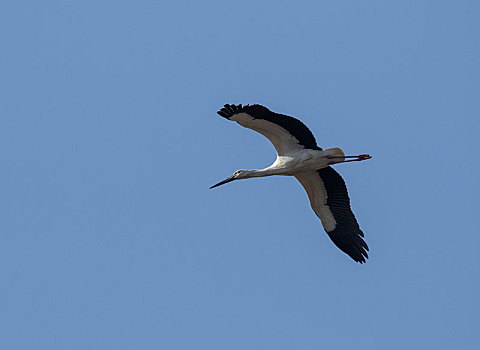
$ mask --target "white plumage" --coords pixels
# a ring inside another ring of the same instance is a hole
[[[267,137],[274,146],[277,152],[277,157],[274,163],[265,169],[249,170],[238,170],[233,175],[211,187],[213,188],[235,180],[276,175],[295,176],[307,192],[312,209],[320,219],[325,230],[336,246],[357,262],[363,263],[368,256],[368,247],[363,239],[364,235],[360,228],[350,207],[350,201],[346,187],[342,178],[330,165],[346,162],[370,159],[370,155],[346,156],[340,148],[334,148],[323,150],[317,146],[313,133],[300,121],[292,117],[275,113],[260,105],[226,105],[217,113],[223,117],[236,122],[245,127],[258,132]]]

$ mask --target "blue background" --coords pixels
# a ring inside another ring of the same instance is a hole
[[[146,1],[83,1],[3,1],[0,6],[0,213],[0,348],[10,349],[479,349],[480,281],[478,211],[480,79],[480,6],[478,1]],[[372,251],[365,265],[356,264],[332,245],[311,209],[303,189],[294,178],[278,177],[240,181],[209,191],[208,187],[239,169],[267,167],[275,158],[274,149],[264,137],[215,115],[224,103],[260,103],[277,112],[300,117],[314,133],[320,147],[341,147],[348,154],[371,153],[375,158],[366,162],[336,165],[349,187],[353,207]]]

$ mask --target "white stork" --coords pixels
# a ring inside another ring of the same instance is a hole
[[[265,169],[251,170],[238,170],[230,177],[210,187],[213,188],[235,180],[276,175],[295,176],[307,192],[312,208],[321,221],[326,232],[337,247],[357,262],[364,263],[368,257],[368,246],[363,239],[364,235],[360,228],[350,207],[350,201],[344,180],[330,165],[346,162],[370,159],[370,155],[364,154],[356,156],[345,156],[343,151],[338,148],[323,149],[317,146],[315,138],[309,129],[300,121],[292,117],[275,113],[263,106],[258,104],[242,106],[225,104],[222,109],[217,112],[220,116],[260,133],[269,139],[276,149],[277,157],[274,163]]]

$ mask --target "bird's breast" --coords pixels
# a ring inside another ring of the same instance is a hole
[[[297,173],[307,170],[317,170],[321,168],[327,167],[329,165],[329,161],[323,151],[311,150],[305,150],[303,151],[283,156],[278,156],[276,161],[272,166],[277,170],[280,175],[294,175]]]

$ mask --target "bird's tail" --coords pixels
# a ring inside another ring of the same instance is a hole
[[[332,156],[332,163],[337,163],[344,162],[345,160],[345,155],[342,149],[335,147],[337,148],[333,148],[325,149],[324,152],[326,152],[328,156]]]

